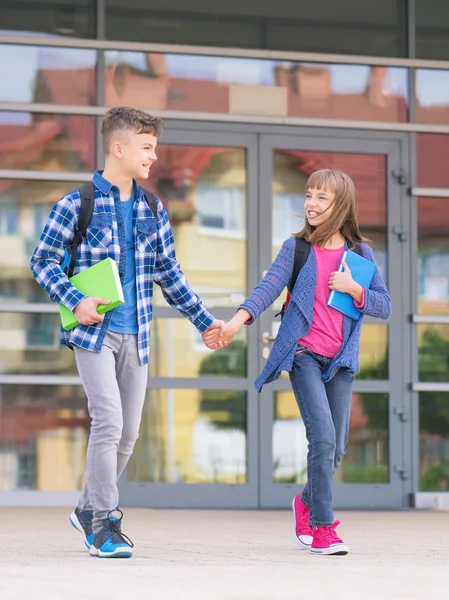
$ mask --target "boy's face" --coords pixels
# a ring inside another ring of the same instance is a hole
[[[111,152],[119,161],[122,172],[131,178],[147,179],[148,178],[151,165],[157,160],[156,150],[158,139],[153,134],[145,133],[138,133],[131,131],[120,131],[111,145]]]

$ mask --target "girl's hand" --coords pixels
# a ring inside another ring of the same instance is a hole
[[[350,270],[345,261],[343,261],[343,271],[335,272],[331,273],[329,279],[329,289],[340,292],[347,293],[353,297],[356,301],[360,303],[363,297],[363,287],[353,280]]]
[[[329,279],[329,289],[337,291],[346,293],[350,293],[350,291],[353,287],[354,281],[352,278],[351,272],[344,260],[343,263],[343,270],[341,273],[340,271],[331,273]]]

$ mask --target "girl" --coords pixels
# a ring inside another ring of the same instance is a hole
[[[342,272],[337,271],[345,249],[359,246],[365,258],[375,263],[373,252],[361,234],[357,222],[354,184],[346,173],[326,169],[313,173],[307,182],[304,208],[305,214],[305,226],[299,233],[285,241],[269,271],[228,323],[224,338],[215,329],[202,335],[208,348],[215,349],[231,341],[243,324],[250,324],[276,300],[287,285],[291,294],[291,300],[286,311],[265,367],[254,384],[259,392],[263,385],[278,378],[282,370],[288,371],[294,394],[304,422],[308,442],[307,481],[301,495],[294,497],[295,534],[298,546],[317,554],[348,554],[349,548],[335,532],[339,521],[334,521],[332,501],[332,480],[346,450],[349,427],[353,377],[359,369],[358,361],[360,334],[364,314],[385,319],[389,317],[391,304],[385,284],[377,268],[368,290],[354,281],[346,264]],[[351,295],[356,306],[362,313],[360,319],[354,320],[326,305],[330,290],[337,290]],[[312,246],[307,259],[297,278],[294,288],[290,289],[296,244],[295,237],[302,237]]]

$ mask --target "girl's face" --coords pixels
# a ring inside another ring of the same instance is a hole
[[[316,227],[324,223],[330,216],[334,208],[335,193],[323,189],[309,188],[306,193],[304,206],[305,216],[306,219],[311,226]]]

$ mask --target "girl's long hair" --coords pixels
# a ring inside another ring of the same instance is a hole
[[[351,178],[343,172],[329,169],[323,169],[312,173],[307,182],[305,190],[317,189],[336,194],[332,205],[333,209],[328,219],[322,224],[317,227],[312,227],[305,218],[305,227],[294,236],[303,238],[311,244],[323,247],[336,233],[341,232],[351,248],[357,243],[369,241],[360,234],[356,211],[355,187]]]

